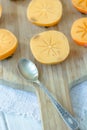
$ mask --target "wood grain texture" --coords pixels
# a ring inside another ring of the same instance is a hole
[[[20,77],[18,73],[16,68],[17,62],[21,57],[25,57],[32,60],[37,66],[39,70],[40,74],[40,81],[42,81],[46,86],[55,96],[61,103],[64,107],[72,113],[72,110],[69,95],[69,83],[77,79],[86,74],[87,70],[87,48],[81,47],[75,44],[71,38],[70,33],[71,26],[74,20],[75,20],[81,17],[82,17],[86,16],[80,13],[75,9],[71,3],[71,0],[61,0],[61,1],[63,5],[63,16],[59,24],[53,27],[48,28],[40,27],[34,25],[29,22],[26,15],[26,10],[28,6],[28,4],[30,0],[19,1],[1,0],[0,1],[1,5],[2,3],[3,10],[3,14],[1,19],[0,20],[0,28],[4,28],[8,29],[14,33],[18,39],[19,43],[18,42],[18,47],[15,54],[10,58],[3,61],[0,61],[0,78],[11,81],[17,83],[27,84],[31,85],[30,84]],[[31,37],[35,34],[48,30],[52,30],[53,29],[58,30],[62,32],[68,37],[70,45],[70,49],[71,49],[69,57],[65,61],[60,64],[54,65],[53,66],[49,65],[43,65],[37,62],[32,55],[30,49],[29,42]],[[44,130],[54,130],[52,129],[61,130],[68,130],[67,126],[64,123],[57,112],[54,108],[49,100],[45,95],[45,94],[38,89],[38,90],[40,97],[42,115]]]

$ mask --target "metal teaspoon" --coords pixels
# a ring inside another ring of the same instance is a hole
[[[37,67],[35,65],[33,62],[24,58],[20,59],[18,62],[18,66],[17,66],[20,73],[25,79],[29,81],[37,84],[44,92],[49,98],[52,103],[57,110],[64,121],[69,128],[71,128],[71,130],[77,130],[79,127],[78,123],[74,117],[66,110],[63,108],[63,107],[54,97],[48,90],[38,79],[39,76]]]

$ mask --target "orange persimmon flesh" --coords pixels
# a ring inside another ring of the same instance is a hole
[[[0,4],[0,19],[2,15],[2,6]]]
[[[75,8],[82,13],[87,14],[87,0],[72,0],[72,2]]]
[[[46,31],[34,36],[35,37],[31,38],[30,43],[30,47],[33,55],[38,62],[45,64],[56,64],[65,60],[67,57],[70,51],[68,40],[64,34],[60,32],[53,30],[51,31]]]
[[[39,26],[52,26],[56,24],[60,21],[62,14],[62,5],[60,1],[61,0],[32,0],[29,4],[27,11],[27,16],[29,20],[30,21],[35,24]]]
[[[73,40],[78,44],[83,46],[87,46],[87,18],[81,18],[77,20],[76,20],[73,24],[71,28],[71,35]]]
[[[0,60],[2,60],[10,56],[15,52],[17,45],[17,38],[9,31],[4,29],[0,29]]]

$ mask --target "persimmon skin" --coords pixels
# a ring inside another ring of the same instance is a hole
[[[74,2],[75,0],[72,0],[72,3],[74,7],[80,12],[84,14],[87,14],[87,8],[84,7],[83,8],[77,5],[76,3]],[[77,0],[76,0],[77,1]]]
[[[18,45],[18,41],[16,37],[15,37],[13,33],[12,33],[8,30],[4,29],[0,29],[0,60],[3,60],[13,55],[15,52]]]
[[[81,46],[87,46],[87,18],[85,17],[83,18],[78,19],[75,21],[74,22],[72,25],[71,30],[71,36],[72,38],[75,42],[76,43]]]

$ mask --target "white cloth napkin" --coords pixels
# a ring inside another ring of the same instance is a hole
[[[41,118],[40,120],[40,109],[38,103],[38,99],[37,95],[33,92],[29,92],[20,90],[14,89],[9,86],[13,85],[3,80],[0,80],[0,111],[2,111],[6,113],[11,113],[24,116],[26,117],[30,116],[28,117],[31,117],[39,122],[40,122]]]
[[[20,116],[16,114],[13,114],[9,113],[11,114],[4,113],[4,114],[0,112],[0,130],[42,130],[42,124],[38,122],[34,119],[30,117],[26,117]]]
[[[76,115],[77,120],[78,119],[80,127],[80,130],[87,130],[87,77],[84,81],[84,77],[83,79],[79,80],[75,83],[74,87],[72,87],[70,92],[71,98],[73,109]]]

